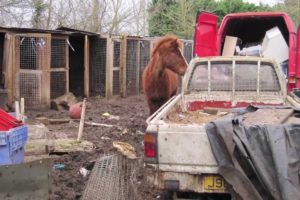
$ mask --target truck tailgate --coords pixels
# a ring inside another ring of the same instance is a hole
[[[164,124],[159,126],[160,130],[158,136],[158,158],[159,164],[161,169],[167,170],[169,167],[173,169],[178,169],[178,171],[188,171],[197,173],[199,171],[204,172],[206,167],[208,169],[207,173],[210,173],[210,169],[213,173],[217,166],[215,159],[211,150],[210,144],[205,130],[205,125],[198,125],[192,124],[186,125],[168,124]]]

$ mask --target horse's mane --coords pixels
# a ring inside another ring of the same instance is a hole
[[[156,54],[159,49],[166,47],[168,43],[173,41],[176,40],[177,40],[177,46],[178,45],[181,49],[182,47],[182,43],[178,40],[177,39],[178,39],[178,37],[174,35],[167,35],[157,40],[152,52],[152,56]]]

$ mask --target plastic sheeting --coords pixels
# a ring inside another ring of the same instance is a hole
[[[300,199],[300,124],[280,124],[276,125],[266,124],[247,126],[243,124],[243,116],[240,115],[234,118],[221,120],[212,122],[206,125],[206,129],[213,153],[219,166],[219,172],[233,188],[232,196],[236,199],[241,198],[247,200],[265,199],[286,200],[295,200]]]

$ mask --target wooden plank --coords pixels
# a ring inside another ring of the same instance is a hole
[[[127,36],[124,36],[121,41],[120,48],[120,81],[120,91],[121,97],[126,97],[126,83],[127,85],[126,76],[126,66],[127,48]]]
[[[12,50],[12,36],[10,33],[6,33],[5,35],[4,46],[3,62],[3,66],[4,82],[4,88],[6,88],[8,92],[8,102],[10,105],[11,107],[13,100],[13,88],[12,81],[13,81],[12,63],[13,59],[12,58],[13,53]]]
[[[66,67],[65,65],[66,69],[66,93],[70,92],[69,91],[69,47],[66,41],[65,48],[65,59]],[[70,38],[68,37],[65,39],[67,40]]]
[[[46,107],[50,108],[51,100],[51,94],[50,96],[51,88],[50,80],[51,76],[50,74],[51,72],[51,66],[50,68],[51,62],[51,36],[50,34],[46,34],[41,38],[46,38],[46,48],[42,48],[44,49],[40,52],[44,54],[43,55],[39,55],[39,57],[41,56],[43,61],[42,72],[42,104],[46,105]]]
[[[112,97],[113,85],[113,70],[112,72],[113,66],[113,41],[111,37],[107,37],[107,52],[106,57],[107,55],[106,62],[106,88],[105,95],[107,99],[110,99]]]
[[[140,90],[140,40],[138,40],[137,45],[137,52],[136,67],[136,94],[139,94],[140,92],[139,88]]]
[[[20,55],[19,38],[15,34],[12,38],[11,45],[12,65],[11,67],[12,75],[11,79],[12,78],[11,82],[13,91],[13,96],[12,100],[14,101],[20,98],[19,86],[16,85],[18,84],[22,84],[17,82],[19,80],[20,62]]]
[[[89,39],[87,35],[85,35],[84,48],[84,95],[85,97],[89,97],[89,62],[90,54],[90,50],[89,45],[90,47],[89,40]]]

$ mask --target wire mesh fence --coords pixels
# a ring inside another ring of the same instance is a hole
[[[118,40],[114,40],[113,43],[113,95],[116,95],[120,94],[120,41]]]
[[[188,64],[190,61],[193,57],[193,41],[189,40],[183,40],[183,45],[184,43],[183,50],[183,54]]]
[[[25,105],[29,107],[40,105],[42,104],[41,95],[42,97],[42,86],[41,88],[42,80],[42,71],[40,70],[23,70],[19,72],[19,73],[16,80],[17,90],[19,93],[18,97],[19,96],[24,98],[25,100]]]
[[[151,40],[141,40],[140,43],[140,72],[139,76],[140,82],[140,91],[142,91],[142,76],[143,72],[150,60],[150,46]]]
[[[64,71],[53,71],[52,70],[50,79],[51,89],[51,93],[50,91],[51,99],[52,99],[56,98],[65,94],[66,92],[66,72]]]
[[[136,39],[128,39],[127,42],[127,48],[126,67],[126,86],[127,94],[130,95],[137,94],[138,92],[137,87],[138,89],[137,80],[138,80],[137,76],[137,72],[138,60],[137,61],[138,45],[139,41]]]
[[[103,154],[100,158],[95,164],[90,176],[82,198],[82,200],[137,200],[138,198],[137,192],[134,187],[136,183],[137,161],[135,160],[131,160],[121,155],[109,155]]]
[[[90,91],[92,95],[98,95],[105,96],[106,78],[106,64],[107,44],[107,40],[108,39],[104,38],[94,37],[96,38],[91,38],[90,47]]]
[[[65,68],[66,66],[66,39],[64,39],[52,38],[51,43],[51,68]]]
[[[50,67],[51,65],[50,86],[50,95],[51,99],[56,98],[65,94],[66,92],[66,85],[69,83],[66,83],[66,79],[67,73],[66,74],[67,68],[67,59],[66,50],[67,52],[66,38],[52,38],[51,41],[51,62]],[[54,71],[56,70],[61,70],[59,71]]]

